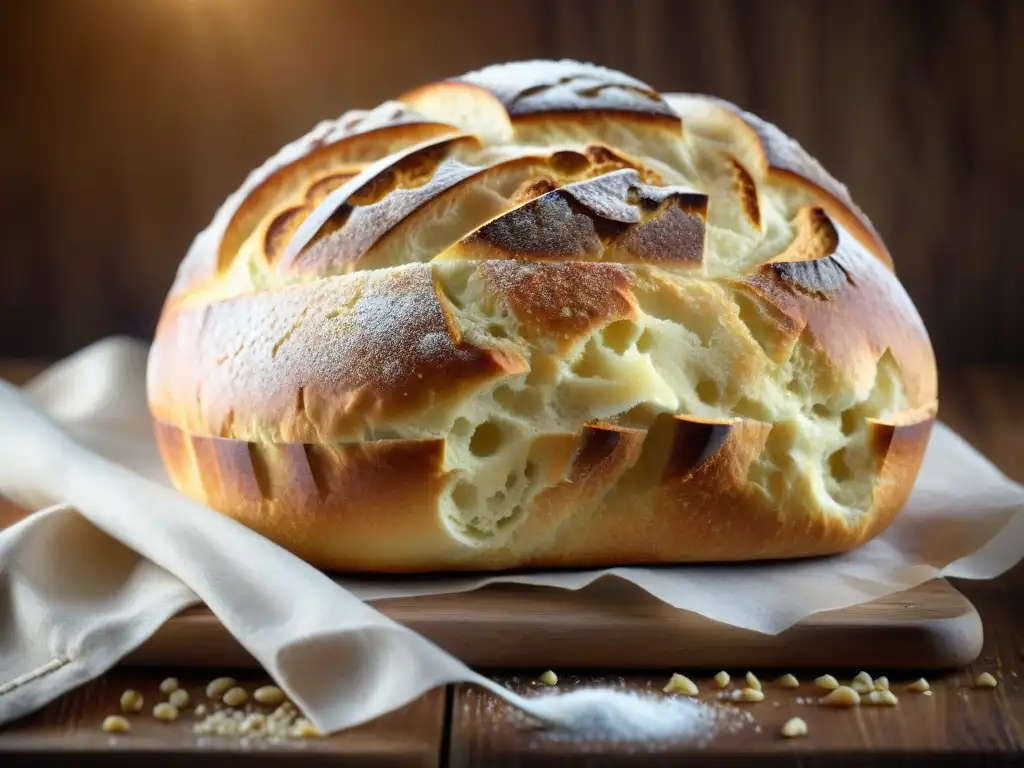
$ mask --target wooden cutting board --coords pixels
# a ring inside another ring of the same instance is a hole
[[[641,669],[798,668],[943,669],[966,665],[977,659],[982,647],[982,621],[969,601],[945,581],[939,580],[859,606],[810,616],[779,635],[769,636],[714,622],[704,617],[670,607],[629,583],[608,579],[579,591],[512,585],[495,585],[467,593],[377,601],[375,606],[395,620],[419,632],[470,665],[479,668],[636,670]],[[205,607],[190,609],[171,619],[126,661],[130,664],[211,667],[249,667],[257,664]]]

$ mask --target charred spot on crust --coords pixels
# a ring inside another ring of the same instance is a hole
[[[716,455],[726,442],[732,429],[732,424],[703,421],[680,416],[674,418],[674,431],[667,462],[662,475],[668,478],[680,478],[688,475]]]
[[[848,272],[833,255],[818,260],[777,263],[768,266],[785,283],[803,292],[821,297],[825,297],[843,290],[854,283]]]
[[[616,246],[634,257],[636,261],[649,262],[663,261],[701,265],[705,241],[705,222],[703,217],[685,209],[669,204],[660,214],[643,223],[628,229],[616,242]]]
[[[703,258],[707,196],[679,187],[657,187],[642,183],[636,170],[626,168],[562,187],[539,196],[495,219],[465,238],[461,243],[470,247],[482,244],[512,257],[597,259],[608,249],[627,255],[626,262],[645,261],[699,264]]]
[[[575,210],[557,189],[513,210],[485,225],[468,237],[466,241],[480,240],[515,255],[542,257],[572,257],[581,254],[595,254],[601,251],[601,243],[593,219]]]

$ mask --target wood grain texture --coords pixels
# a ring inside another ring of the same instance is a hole
[[[753,667],[832,665],[843,669],[877,664],[923,670],[955,668],[972,662],[981,650],[982,624],[972,605],[946,582],[936,581],[862,605],[810,616],[780,635],[765,635],[718,623],[696,614],[671,608],[634,585],[607,580],[577,591],[500,584],[471,592],[382,601],[374,605],[386,615],[426,637],[466,663],[480,669],[559,667],[630,670],[655,669],[684,663],[691,668],[713,668],[734,664]],[[208,610],[199,606],[169,620],[124,663],[194,666],[252,665],[256,663]]]
[[[989,646],[993,659],[933,681],[933,696],[905,691],[911,678],[901,671],[872,666],[868,671],[875,675],[887,674],[900,703],[895,707],[863,706],[849,711],[822,707],[817,702],[822,693],[811,682],[820,669],[792,669],[805,684],[793,691],[768,683],[779,670],[757,670],[765,688],[766,700],[755,704],[723,704],[717,700],[715,687],[709,676],[692,675],[705,702],[748,712],[754,719],[735,732],[721,731],[704,744],[682,743],[623,744],[570,741],[533,728],[488,693],[466,685],[457,688],[452,708],[450,766],[634,765],[639,764],[678,765],[693,762],[702,766],[754,766],[810,765],[827,767],[877,765],[1016,764],[1024,758],[1024,735],[1020,727],[1022,691],[1020,656],[993,639]],[[658,691],[673,671],[689,672],[685,667],[655,676],[621,678],[614,675],[561,675],[559,691],[594,685],[622,685],[629,690]],[[531,696],[548,689],[533,678],[521,675],[497,678],[513,690]],[[806,738],[783,739],[779,732],[783,723],[794,715],[804,719],[810,732]],[[990,670],[1002,679],[997,689],[976,689],[972,683],[981,670]],[[741,680],[746,668],[730,667],[730,672]],[[1024,584],[1024,569],[1016,575],[1016,584]]]
[[[523,0],[496,5],[465,0],[392,0],[384,4],[331,0],[146,0],[0,2],[0,71],[5,97],[0,105],[0,211],[5,257],[0,263],[0,355],[62,355],[114,331],[149,337],[166,290],[191,239],[251,168],[324,117],[379,102],[412,86],[505,59],[572,56],[624,69],[662,90],[707,92],[731,99],[781,125],[847,184],[887,240],[903,279],[928,324],[943,363],[1024,361],[1024,304],[1015,298],[1024,277],[1017,212],[1024,166],[1024,102],[1018,96],[1024,61],[1024,4],[1016,0],[858,0],[694,0]]]
[[[206,702],[205,687],[213,675],[203,675],[176,668],[140,672],[118,669],[63,697],[38,713],[0,730],[0,765],[102,765],[163,766],[167,765],[222,766],[243,762],[247,765],[336,764],[340,761],[366,765],[438,766],[446,708],[444,688],[432,691],[407,706],[366,725],[324,738],[271,742],[194,734],[195,704]],[[168,698],[159,691],[160,680],[175,675],[190,695],[190,704],[176,721],[166,724],[151,715],[153,705]],[[129,734],[111,735],[100,730],[104,716],[119,713],[119,696],[127,687],[141,691],[146,701],[142,712],[128,716],[133,728]],[[270,681],[254,671],[220,669],[216,676],[231,674],[249,691]],[[257,711],[269,711],[273,708],[257,707]]]

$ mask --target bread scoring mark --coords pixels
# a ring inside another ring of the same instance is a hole
[[[332,192],[343,184],[356,176],[355,172],[347,173],[332,173],[324,177],[314,181],[306,191],[305,200],[314,207],[318,205]]]
[[[575,79],[575,75],[571,75],[558,78],[552,83],[547,83],[530,86],[524,89],[514,96],[510,103],[506,107],[514,104],[519,101],[539,93],[543,93],[556,86],[567,84]]]
[[[576,91],[578,94],[587,98],[595,98],[601,95],[601,93],[607,89],[614,88],[627,92],[641,96],[651,101],[656,102],[662,101],[660,94],[651,89],[612,83],[605,83],[584,88]]]
[[[791,223],[795,235],[793,241],[778,255],[769,263],[800,262],[822,259],[835,253],[839,243],[839,234],[827,213],[819,206],[803,206],[797,212]]]
[[[301,206],[289,208],[276,216],[267,228],[264,238],[263,248],[265,257],[268,263],[273,263],[285,247],[310,211],[309,207]]]
[[[637,452],[636,448],[643,439],[643,432],[636,430],[599,422],[584,425],[566,479],[571,483],[584,483],[593,476],[601,476],[619,464],[618,457],[625,451]],[[625,468],[618,468],[618,472],[622,472]]]
[[[588,155],[574,150],[562,150],[551,154],[550,163],[553,169],[558,173],[565,176],[574,176],[579,175],[588,169],[592,161]]]
[[[615,112],[677,117],[658,92],[643,82],[617,71],[589,64],[570,61],[530,61],[489,67],[464,75],[458,80],[480,86],[497,96],[512,118],[579,112]]]
[[[290,326],[273,344],[271,350],[271,357],[276,358],[278,352],[284,343],[288,341],[303,322],[310,309],[310,305],[307,304],[296,317]]]
[[[427,367],[444,368],[446,360],[456,364],[471,364],[480,354],[475,348],[459,346],[449,333],[449,321],[439,300],[431,266],[417,265],[397,274],[382,274],[379,279],[369,281],[363,294],[355,305],[355,324],[367,341],[362,351],[370,357],[359,366],[364,369],[368,385],[378,378],[403,388],[414,385],[415,373]]]
[[[244,242],[267,213],[295,194],[308,176],[341,166],[379,161],[404,148],[458,133],[458,129],[448,125],[423,121],[404,115],[396,119],[392,109],[379,116],[376,110],[364,114],[358,125],[343,125],[341,121],[325,121],[308,134],[285,147],[260,167],[251,173],[239,190],[226,200],[207,229],[195,240],[185,262],[197,261],[202,255],[202,249],[212,247],[213,263],[220,272],[226,270]]]
[[[662,184],[662,178],[660,174],[635,158],[630,157],[603,144],[589,144],[580,151],[572,150],[561,150],[552,154],[549,161],[552,168],[560,177],[567,179],[583,179],[596,177],[616,170],[631,169],[637,171],[642,181],[648,184]]]
[[[757,186],[752,177],[739,161],[734,158],[729,158],[732,166],[734,188],[743,210],[752,226],[757,230],[761,230],[761,214]]]
[[[321,454],[318,444],[302,443],[301,448],[306,467],[316,496],[321,500],[326,499],[329,493],[329,460]]]
[[[267,461],[262,452],[262,445],[251,442],[247,444],[252,473],[254,479],[260,496],[264,500],[272,501],[274,497],[274,490],[272,486]]]
[[[167,462],[175,468],[175,477],[190,484],[182,490],[192,494],[201,489],[205,501],[212,506],[230,514],[241,505],[255,505],[257,510],[266,501],[292,505],[314,515],[329,503],[333,514],[359,508],[360,497],[373,496],[407,487],[410,478],[430,485],[437,494],[443,483],[444,439],[380,440],[357,444],[267,443],[216,437],[188,435],[176,427],[157,422],[156,427],[159,447]],[[306,520],[296,519],[298,525],[309,524]]]
[[[455,313],[455,304],[448,296],[440,277],[431,266],[432,283],[434,296],[442,312],[447,332],[453,343],[458,346],[463,343],[462,331]]]
[[[325,209],[334,202],[339,188],[355,185],[356,174],[333,174],[310,185],[305,206],[283,212],[269,225],[264,249],[268,263],[279,263],[284,270],[308,270],[322,274],[348,271],[386,235],[410,218],[413,212],[471,179],[483,179],[483,175],[530,164],[549,167],[553,174],[526,181],[509,201],[514,205],[538,198],[569,181],[565,189],[588,205],[602,205],[594,196],[601,190],[576,189],[580,179],[600,179],[616,171],[629,171],[629,180],[641,186],[627,192],[629,206],[635,208],[637,202],[647,207],[664,197],[657,172],[600,144],[587,145],[581,152],[563,149],[547,157],[524,155],[491,165],[479,166],[448,156],[457,145],[478,146],[476,139],[462,137],[435,143],[404,155],[372,177],[360,174],[361,184],[329,214]],[[600,211],[612,220],[626,216],[633,221],[637,216],[621,211]],[[619,182],[603,194],[622,195],[627,186]],[[321,227],[312,232],[308,218],[321,218]],[[293,260],[282,251],[293,252],[304,239],[305,243]]]
[[[819,162],[804,150],[798,142],[785,134],[777,127],[733,105],[728,105],[757,135],[772,176],[788,176],[816,188],[820,193],[819,198],[823,204],[831,202],[849,214],[848,218],[858,226],[850,228],[867,248],[888,266],[892,268],[892,259],[879,234],[867,216],[853,201],[847,188],[827,172]]]
[[[726,443],[733,429],[733,424],[729,422],[707,420],[694,417],[677,415],[674,419],[674,428],[667,461],[661,475],[667,479],[685,478],[714,457]]]
[[[350,198],[383,174],[409,156],[441,146],[449,146],[452,142],[468,138],[463,134],[458,133],[432,139],[406,148],[374,162],[329,194],[305,220],[288,243],[278,263],[284,268],[293,264],[331,218],[337,216],[347,207],[351,208]]]
[[[482,168],[464,163],[449,157],[440,164],[428,182],[407,188],[399,182],[390,193],[373,202],[363,205],[354,198],[344,204],[350,209],[344,226],[334,232],[317,232],[295,262],[298,267],[327,265],[335,269],[354,264],[390,231],[425,204],[464,181],[482,172]]]
[[[517,207],[486,224],[465,238],[455,247],[462,257],[493,259],[526,257],[536,259],[597,261],[601,260],[634,263],[654,262],[698,266],[703,258],[706,234],[707,196],[682,187],[659,187],[642,183],[636,170],[624,169],[560,187]]]
[[[928,416],[917,413],[911,413],[909,423],[900,423],[904,420],[897,415],[886,420],[874,418],[868,418],[870,444],[872,453],[882,462],[890,452],[898,450],[902,444],[915,444],[926,442],[934,425],[935,419],[934,415]]]

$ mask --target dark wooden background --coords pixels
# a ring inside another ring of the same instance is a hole
[[[322,118],[378,102],[413,85],[499,60],[551,56],[583,58],[626,70],[660,89],[717,93],[765,116],[799,139],[847,184],[881,230],[897,260],[898,270],[926,319],[943,363],[1024,363],[1024,257],[1021,246],[1024,194],[1024,3],[1020,0],[827,0],[536,0],[531,2],[464,0],[0,0],[0,248],[0,356],[58,356],[112,332],[149,336],[166,289],[191,238],[251,167]]]

